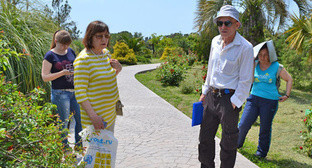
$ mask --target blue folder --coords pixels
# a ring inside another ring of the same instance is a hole
[[[203,109],[204,109],[201,101],[199,102],[195,102],[193,105],[192,120],[192,126],[195,126],[201,124],[203,115]]]

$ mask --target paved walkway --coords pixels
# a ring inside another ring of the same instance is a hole
[[[121,100],[124,105],[124,116],[118,116],[115,128],[115,135],[119,142],[117,154],[116,168],[199,168],[200,164],[197,158],[198,156],[197,148],[198,144],[199,126],[191,127],[191,119],[160,97],[151,91],[135,79],[134,75],[140,72],[154,69],[160,64],[150,64],[148,65],[139,65],[124,67],[122,71],[118,76],[118,84]],[[237,154],[236,168],[251,168],[258,167],[240,154]],[[216,137],[216,167],[220,167],[219,152],[219,139]]]

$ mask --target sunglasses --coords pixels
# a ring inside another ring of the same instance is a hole
[[[93,35],[97,38],[95,39],[103,39],[105,37],[106,38],[110,38],[110,35]]]
[[[222,27],[223,23],[226,27],[231,27],[232,26],[232,22],[230,21],[223,21],[225,22],[221,21],[217,21],[217,25],[218,27]]]

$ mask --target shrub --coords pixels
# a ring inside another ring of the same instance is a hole
[[[138,62],[146,63],[150,63],[151,61],[152,55],[152,51],[149,49],[145,47],[141,47],[143,48],[138,53],[137,57],[136,57]]]
[[[183,74],[185,70],[183,67],[170,63],[166,62],[162,64],[161,65],[161,66],[157,68],[157,72],[158,71],[156,76],[158,80],[160,80],[161,83],[165,85],[176,86],[180,85],[179,84],[183,79]]]
[[[190,54],[186,55],[186,60],[188,64],[188,66],[192,66],[195,62],[197,58],[196,54],[192,53],[188,53]]]
[[[164,50],[164,51],[160,59],[160,60],[164,60],[168,58],[166,57],[171,57],[177,55],[182,55],[183,53],[183,49],[179,48],[174,48],[166,47]]]
[[[128,64],[132,65],[137,63],[137,59],[135,55],[133,50],[131,49],[129,49],[128,45],[123,42],[117,42],[114,46],[114,53],[112,54],[112,58],[116,59],[121,63]]]
[[[304,120],[303,121],[306,128],[306,130],[301,132],[301,138],[303,138],[304,142],[303,141],[303,146],[300,146],[300,149],[304,151],[309,157],[312,157],[312,107],[311,109],[307,109],[305,115],[306,116]]]
[[[193,92],[195,87],[194,84],[194,82],[193,81],[185,80],[181,82],[181,92],[184,94],[189,94]]]
[[[19,91],[17,91],[17,85],[10,82],[6,82],[4,76],[1,76],[0,81],[0,110],[2,113],[0,117],[0,167],[68,167],[73,166],[75,159],[70,155],[65,155],[65,158],[63,159],[64,154],[61,134],[63,133],[59,131],[60,125],[55,122],[55,115],[51,112],[55,109],[55,105],[48,103],[43,104],[41,95],[45,92],[40,88],[36,88],[30,93],[26,95]]]

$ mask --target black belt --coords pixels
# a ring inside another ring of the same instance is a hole
[[[226,94],[234,93],[236,91],[232,89],[220,89],[212,87],[210,87],[210,88],[213,93],[217,93],[225,95]]]

